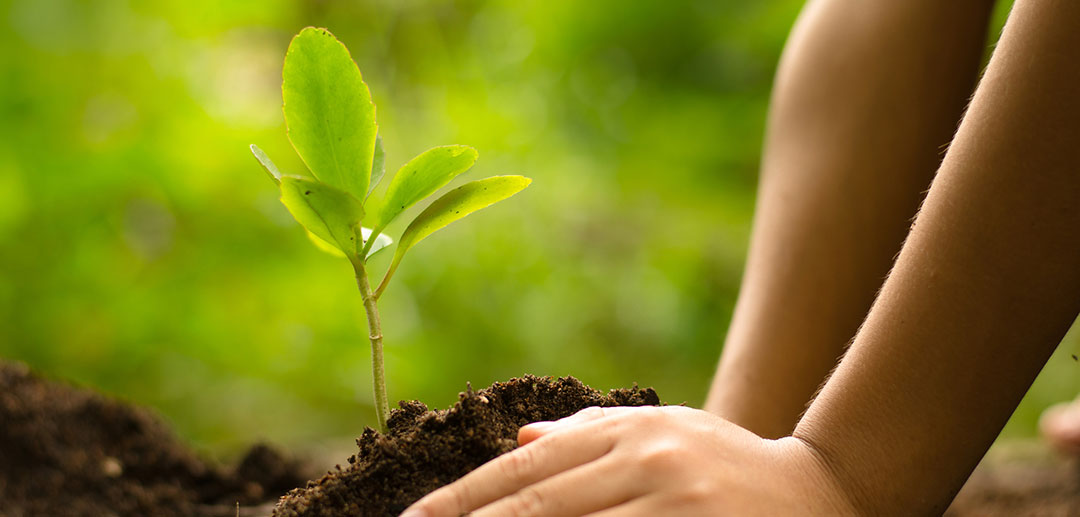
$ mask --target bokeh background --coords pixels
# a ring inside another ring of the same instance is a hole
[[[462,180],[516,172],[536,179],[526,192],[433,236],[411,252],[382,301],[390,398],[417,398],[440,408],[452,403],[467,381],[478,387],[525,373],[576,376],[600,390],[637,383],[654,386],[666,401],[701,404],[730,318],[746,249],[769,89],[784,39],[802,3],[795,0],[630,2],[622,0],[299,1],[269,0],[0,0],[0,357],[20,359],[52,377],[68,379],[157,408],[182,435],[210,454],[227,456],[257,438],[292,446],[355,434],[373,419],[366,326],[349,264],[315,249],[277,200],[276,190],[248,153],[247,144],[258,143],[287,171],[303,170],[286,139],[280,105],[280,67],[290,36],[306,25],[326,26],[349,46],[373,92],[391,171],[429,146],[462,142],[480,150],[480,162]],[[1058,351],[1006,430],[1005,437],[1032,436],[1040,409],[1080,392],[1079,341],[1075,331]],[[995,35],[1009,6],[1005,1],[996,17]],[[397,236],[408,217],[389,232]]]

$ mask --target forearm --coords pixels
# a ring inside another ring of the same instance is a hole
[[[776,80],[763,161],[756,217],[743,285],[718,372],[705,408],[766,437],[789,435],[803,409],[858,328],[901,245],[921,197],[940,161],[942,145],[949,141],[973,85],[984,44],[991,1],[942,2],[925,0],[899,2],[819,0],[808,4],[789,41]]]
[[[796,429],[795,436],[813,445],[867,512],[878,513],[904,508],[906,513],[940,513],[982,456],[1080,310],[1080,103],[1077,99],[1079,34],[1080,4],[1071,0],[1019,0],[984,79],[893,271],[846,357]]]

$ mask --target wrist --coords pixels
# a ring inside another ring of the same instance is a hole
[[[789,442],[792,450],[797,451],[800,470],[811,482],[812,486],[821,487],[816,493],[806,494],[810,497],[822,498],[824,503],[837,515],[876,515],[882,513],[872,505],[873,500],[865,489],[863,484],[855,482],[845,474],[838,459],[818,446],[811,440],[804,436],[799,436],[798,428],[794,435],[778,440],[778,442]]]

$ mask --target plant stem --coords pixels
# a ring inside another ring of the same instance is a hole
[[[372,228],[372,232],[365,242],[363,238],[362,233],[358,228],[357,232],[360,236],[360,240],[363,241],[362,251],[360,252],[360,256],[365,261],[375,241],[385,227],[383,226]]]
[[[363,259],[354,256],[352,261],[356,275],[357,284],[362,296],[368,322],[372,354],[372,367],[376,415],[379,423],[380,431],[384,433],[388,432],[387,419],[389,412],[389,407],[385,381],[383,354],[383,336],[375,297],[372,291],[364,265]]]

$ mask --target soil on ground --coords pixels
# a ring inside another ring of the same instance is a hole
[[[312,475],[309,470],[264,445],[254,446],[237,466],[229,468],[203,461],[175,437],[163,421],[149,411],[87,390],[43,379],[21,363],[0,361],[0,517],[149,516],[171,517],[237,515],[236,504],[251,505],[274,500]],[[265,516],[268,507],[258,512]],[[240,515],[252,513],[246,508]]]
[[[414,401],[400,403],[401,408],[392,411],[388,423],[389,433],[384,435],[367,428],[357,442],[360,452],[349,458],[347,467],[338,467],[317,480],[287,494],[274,510],[274,517],[395,516],[424,495],[459,478],[484,463],[517,447],[516,437],[519,428],[531,422],[556,420],[573,414],[587,407],[660,405],[658,395],[650,388],[617,389],[604,394],[585,385],[573,377],[556,379],[524,376],[477,391],[470,390],[460,394],[459,400],[451,409],[430,411],[424,404]]]
[[[237,466],[227,467],[203,460],[177,439],[163,421],[149,411],[90,391],[38,377],[20,363],[0,361],[0,517],[107,517],[146,516],[177,517],[265,517],[273,511],[275,516],[392,516],[423,495],[458,478],[487,461],[516,447],[516,430],[530,422],[562,418],[588,406],[655,405],[660,402],[653,390],[632,388],[602,394],[571,378],[558,379],[526,377],[461,394],[459,402],[449,410],[431,411],[420,402],[408,402],[392,412],[387,436],[367,429],[357,441],[359,450],[344,468],[339,467],[278,500],[278,496],[312,478],[311,470],[263,445],[254,446]],[[945,514],[951,517],[984,516],[1051,516],[1080,517],[1080,461],[1050,454],[1042,444],[1019,448],[995,446]]]
[[[1058,517],[1080,517],[1080,458],[1069,458],[1049,451],[1044,443],[1013,442],[997,445],[977,468],[946,513],[946,517],[1002,517],[1025,516]]]

